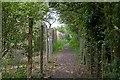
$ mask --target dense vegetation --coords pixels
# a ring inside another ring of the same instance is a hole
[[[58,2],[60,3],[55,2],[51,2],[49,3],[49,7],[46,3],[42,2],[13,2],[15,3],[7,2],[2,2],[2,61],[2,72],[3,78],[28,78],[42,76],[43,70],[43,52],[44,50],[48,54],[51,48],[51,45],[54,49],[54,51],[58,51],[61,50],[63,45],[67,43],[80,55],[79,60],[80,58],[81,63],[86,64],[89,69],[91,72],[91,77],[110,78],[119,78],[120,76],[120,22],[120,10],[120,3],[84,3],[76,2],[78,3],[70,2]],[[41,25],[42,23],[41,22],[45,20],[44,18],[47,13],[48,11],[49,13],[49,8],[53,8],[57,11],[60,16],[60,22],[66,24],[66,29],[62,28],[58,28],[58,31],[65,33],[67,35],[71,36],[71,39],[70,37],[66,37],[68,41],[64,40],[54,41],[57,39],[53,39],[52,43],[49,42],[51,38],[47,39],[51,36],[49,35],[55,36],[57,35],[53,33],[48,33],[53,30],[49,28],[42,28],[46,26],[47,25]],[[38,71],[37,75],[33,74],[35,70],[31,70],[34,68],[33,65],[32,57],[37,56],[40,55],[40,59],[41,63],[39,63],[40,68],[41,67]],[[21,50],[20,54],[24,54],[23,55],[17,54],[16,50]],[[21,61],[27,58],[29,60]],[[20,57],[22,60],[19,60]],[[38,53],[40,52],[41,54]]]
[[[104,78],[107,77],[112,78],[116,78],[120,77],[120,49],[120,35],[120,25],[119,20],[120,22],[119,14],[120,14],[119,10],[120,8],[120,4],[118,3],[79,3],[69,2],[66,2],[62,3],[50,3],[50,6],[55,8],[59,13],[60,14],[61,22],[63,22],[67,24],[70,31],[77,35],[76,39],[77,39],[76,43],[79,44],[80,50],[80,55],[81,62],[86,64],[89,68],[91,71],[91,75],[94,77],[100,77]]]
[[[27,66],[28,66],[28,76],[29,78],[32,74],[31,72],[32,64],[31,62],[32,56],[37,55],[35,54],[32,55],[32,52],[36,52],[40,50],[40,24],[43,19],[44,15],[49,11],[46,3],[40,2],[25,2],[27,3],[21,2],[13,2],[15,3],[9,2],[2,2],[2,45],[3,43],[2,50],[2,57],[3,63],[2,67],[3,67],[2,77],[5,78],[21,78],[27,77]],[[28,57],[28,65],[27,64],[27,62],[20,61],[19,57],[23,58]],[[16,52],[17,50],[21,50],[21,52]],[[24,54],[21,57],[20,53]],[[17,66],[17,69],[15,68],[14,67]],[[9,72],[9,68],[11,68],[11,69]],[[13,65],[13,68],[10,67],[12,67]],[[19,67],[22,66],[24,67]],[[17,53],[19,54],[16,54]]]
[[[54,44],[53,50],[54,52],[58,52],[61,51],[64,45],[67,44],[67,40],[63,39],[65,40],[57,40]]]

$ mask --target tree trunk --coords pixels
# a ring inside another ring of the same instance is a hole
[[[2,28],[3,27],[0,27],[0,48],[2,48]],[[0,26],[1,26],[2,26],[2,12],[1,13],[2,9],[1,7],[0,8]],[[0,68],[1,67],[2,60],[1,59],[2,59],[2,55],[0,55]],[[0,69],[0,80],[2,77],[2,72],[1,74],[2,70]],[[0,1],[0,6],[1,6],[2,6],[2,3]],[[2,53],[2,49],[0,49],[0,53]]]
[[[101,53],[102,51],[101,59],[102,63],[101,64],[102,76],[102,78],[104,78],[104,74],[103,76],[105,70],[104,69],[104,64],[106,59],[105,56],[106,51],[105,53],[105,48],[102,44],[102,49]]]
[[[81,63],[84,63],[84,59],[83,48],[83,42],[82,37],[79,37],[80,47],[80,53]]]
[[[40,68],[41,78],[43,78],[43,27],[44,29],[43,25],[41,25],[40,36]]]
[[[29,18],[29,31],[28,44],[28,73],[27,77],[30,78],[32,78],[32,34],[33,22],[33,18]]]

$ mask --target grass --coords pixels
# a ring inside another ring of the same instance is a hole
[[[80,51],[79,42],[80,41],[74,38],[73,38],[70,40],[69,41],[65,39],[57,40],[54,45],[53,50],[54,52],[58,52],[62,50],[63,46],[68,43],[76,53],[79,53]]]
[[[54,45],[53,50],[55,52],[57,52],[61,51],[64,45],[67,44],[68,41],[64,39],[60,39],[62,40],[57,40]]]

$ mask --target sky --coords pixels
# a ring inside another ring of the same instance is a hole
[[[65,24],[60,24],[60,23],[56,21],[52,24],[51,28],[58,27],[62,26],[63,25]]]
[[[60,27],[66,25],[64,23],[62,24],[57,21],[55,21],[51,26],[51,28],[55,28]],[[50,26],[48,25],[50,24],[46,23],[47,26]]]
[[[64,26],[64,23],[60,23],[59,20],[59,14],[57,14],[57,12],[51,8],[50,9],[50,10],[47,14],[46,16],[50,16],[50,20],[48,17],[49,20],[48,20],[51,24],[52,22],[51,28],[63,26],[62,25]],[[47,26],[49,26],[48,22],[47,24],[46,22]],[[54,23],[53,24],[53,22],[54,22]]]

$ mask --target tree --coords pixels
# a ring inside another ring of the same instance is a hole
[[[118,77],[118,73],[111,68],[111,69],[114,72],[111,73],[111,71],[106,71],[109,70],[110,68],[109,68],[104,67],[109,63],[112,65],[113,63],[111,62],[115,60],[115,65],[117,61],[116,61],[115,57],[120,56],[116,54],[120,51],[118,51],[119,47],[118,49],[119,44],[117,43],[119,39],[118,35],[119,33],[119,27],[118,23],[119,19],[117,18],[119,13],[118,11],[119,7],[119,3],[95,3],[97,2],[91,3],[75,3],[71,2],[53,3],[52,2],[48,4],[50,5],[50,6],[55,8],[60,14],[61,22],[63,22],[69,25],[70,25],[69,28],[72,32],[75,32],[79,37],[80,35],[80,43],[82,47],[80,47],[81,53],[80,57],[81,56],[83,57],[83,61],[87,64],[91,71],[91,75],[94,77],[102,77],[100,76],[106,77],[105,73],[103,73],[101,74],[101,63],[104,64],[102,67],[106,68],[107,70],[104,69],[105,71],[103,72],[109,72],[111,75],[107,75],[108,77],[112,77],[111,76],[113,73],[114,77]],[[106,57],[104,62],[101,62],[103,57]],[[102,46],[104,45],[105,50],[102,50]],[[101,56],[101,53],[104,53],[104,56]],[[113,49],[116,52],[112,52]],[[114,69],[118,69],[120,68],[115,68],[114,66]],[[117,36],[115,37],[113,39],[113,36]],[[111,57],[113,58],[111,61]],[[120,66],[119,64],[116,66]],[[81,44],[83,43],[84,45]],[[115,28],[116,26],[116,30]],[[113,57],[114,55],[114,59]],[[108,59],[108,63],[107,61]],[[84,51],[85,50],[87,51]],[[117,75],[114,75],[115,74]]]
[[[42,2],[13,2],[15,3],[9,2],[4,2],[2,3],[3,9],[2,24],[3,34],[2,32],[3,36],[2,38],[3,42],[3,48],[4,46],[3,53],[6,48],[7,50],[7,52],[10,48],[14,48],[14,46],[17,46],[17,43],[24,43],[24,41],[28,40],[28,45],[25,43],[27,47],[25,50],[28,52],[28,62],[29,66],[28,67],[28,78],[31,78],[32,76],[32,52],[33,52],[32,50],[35,45],[33,47],[32,42],[33,36],[37,37],[34,35],[33,35],[32,31],[34,30],[34,26],[38,20],[42,20],[44,15],[47,13],[48,9],[48,7],[46,3]],[[29,28],[29,33],[28,31]],[[39,35],[38,33],[37,35]],[[24,48],[23,46],[22,48]],[[3,55],[5,55],[4,53]],[[11,45],[12,44],[14,45]]]

